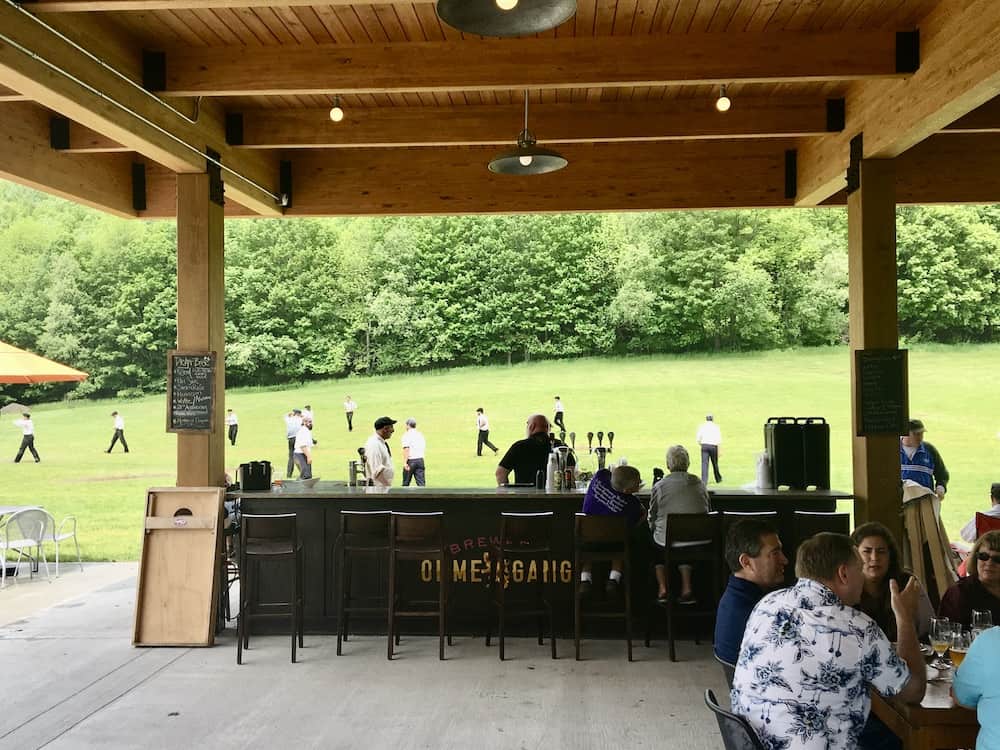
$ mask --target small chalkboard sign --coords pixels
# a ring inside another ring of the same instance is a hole
[[[857,436],[886,434],[895,435],[906,435],[908,418],[908,351],[904,349],[870,349],[855,351],[855,399]]]
[[[167,377],[167,432],[214,432],[216,353],[170,350],[168,354]]]

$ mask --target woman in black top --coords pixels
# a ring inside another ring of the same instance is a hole
[[[852,534],[852,540],[857,547],[862,558],[865,581],[861,599],[857,607],[876,622],[891,642],[897,639],[896,621],[890,603],[890,580],[896,580],[901,591],[913,576],[902,569],[898,546],[889,529],[881,523],[871,522],[858,527]],[[929,630],[930,619],[933,615],[933,609],[925,590],[922,595],[916,621],[918,637],[924,637]]]

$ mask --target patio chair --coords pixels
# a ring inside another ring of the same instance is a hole
[[[48,511],[43,511],[47,517],[43,536],[46,542],[53,542],[55,549],[55,576],[59,576],[60,553],[59,548],[61,542],[72,539],[74,543],[79,564],[82,572],[83,568],[79,545],[76,537],[77,525],[76,516],[66,516],[57,526],[54,518]]]
[[[45,526],[49,517],[45,510],[30,508],[12,513],[4,524],[0,541],[0,589],[5,585],[7,557],[8,552],[18,551],[17,559],[14,565],[18,566],[23,558],[27,557],[29,561],[29,577],[33,577],[35,563],[40,559],[45,565],[46,576],[49,577],[49,570],[43,547]],[[29,553],[33,548],[37,550],[37,558]]]
[[[714,654],[714,659],[721,665],[727,685],[732,690],[735,671],[736,666],[722,659],[716,654]]]
[[[744,717],[723,709],[719,704],[712,690],[706,688],[705,695],[705,702],[709,709],[715,714],[725,750],[766,750],[754,729]]]

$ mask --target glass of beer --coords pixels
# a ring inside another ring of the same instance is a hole
[[[930,666],[939,671],[945,671],[949,669],[950,665],[944,658],[945,654],[951,646],[953,635],[952,622],[947,618],[931,618],[930,637],[931,646],[936,655],[936,659],[931,662]]]
[[[950,649],[950,658],[956,670],[961,666],[972,640],[970,631],[962,631],[956,628]]]

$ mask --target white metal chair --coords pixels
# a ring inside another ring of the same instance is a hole
[[[35,558],[30,552],[33,548],[37,550],[37,557],[45,566],[46,576],[49,577],[49,570],[43,547],[45,539],[45,527],[51,517],[46,511],[34,508],[14,512],[7,518],[0,536],[0,589],[5,585],[7,556],[8,552],[18,551],[17,559],[14,565],[18,566],[23,558],[27,557],[29,561],[29,577],[33,577]]]
[[[75,516],[67,516],[56,526],[54,517],[45,510],[47,518],[44,533],[45,542],[52,542],[55,547],[55,576],[59,576],[60,553],[59,549],[60,543],[69,539],[73,540],[76,550],[78,561],[82,572],[83,568],[79,545],[76,534],[77,526],[77,520]]]

